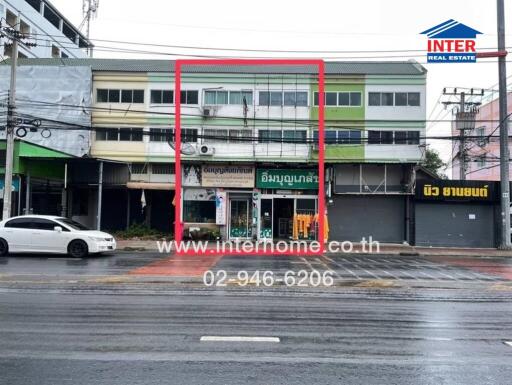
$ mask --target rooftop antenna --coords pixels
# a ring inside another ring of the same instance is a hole
[[[83,0],[83,14],[84,18],[82,22],[79,27],[80,31],[85,27],[85,34],[88,41],[90,37],[90,28],[91,20],[96,17],[99,6],[99,0]],[[90,53],[92,57],[92,52],[90,52]]]

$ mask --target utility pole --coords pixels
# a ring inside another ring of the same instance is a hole
[[[468,93],[472,96],[483,96],[484,90],[479,90],[472,88],[467,90],[468,92],[455,88],[450,91],[445,88],[442,93],[445,95],[459,96],[459,101],[454,102],[452,101],[441,102],[446,106],[453,105],[458,105],[458,110],[456,114],[456,127],[459,131],[459,139],[460,143],[459,148],[459,180],[466,180],[467,168],[467,159],[466,136],[465,132],[468,130],[474,130],[475,126],[475,116],[477,112],[477,107],[482,103],[478,102],[466,102],[466,96]]]
[[[15,35],[12,41],[11,70],[10,88],[9,92],[6,134],[6,153],[5,176],[4,184],[3,207],[3,212],[2,219],[5,220],[11,217],[11,212],[12,184],[14,144],[14,132],[16,125],[16,78],[18,54],[18,38],[17,33],[19,32],[18,19],[16,17],[16,23],[14,27]]]
[[[509,151],[507,99],[506,55],[505,36],[505,17],[504,0],[497,0],[497,22],[498,44],[498,52],[501,53],[498,58],[499,84],[499,110],[500,132],[500,157],[501,213],[502,221],[501,226],[500,249],[504,249],[508,250],[512,248],[510,229],[510,196],[509,173]]]

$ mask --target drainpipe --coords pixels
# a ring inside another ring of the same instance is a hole
[[[97,227],[96,225],[97,230],[101,230],[101,222],[102,202],[103,178],[103,162],[102,160],[99,164],[99,171],[98,190],[98,194],[97,215]]]

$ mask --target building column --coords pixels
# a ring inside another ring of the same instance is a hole
[[[99,230],[101,229],[101,221],[102,203],[103,181],[103,161],[100,161],[99,165],[99,169],[98,190],[98,197],[97,212],[96,229]]]

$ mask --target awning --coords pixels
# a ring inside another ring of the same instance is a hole
[[[127,183],[127,187],[128,189],[132,189],[157,190],[175,190],[175,185],[172,183],[160,183],[140,182],[129,182]]]

